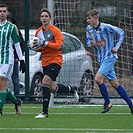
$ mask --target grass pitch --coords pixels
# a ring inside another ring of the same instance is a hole
[[[16,116],[14,115],[15,111],[14,106],[13,104],[5,104],[3,112],[3,116],[0,117],[0,133],[90,133],[94,132],[96,133],[100,132],[105,133],[111,133],[115,132],[124,133],[133,133],[133,114],[132,116],[129,109],[127,105],[123,106],[114,105],[110,111],[104,114],[101,113],[102,107],[101,105],[56,105],[52,108],[49,108],[49,117],[47,118],[41,119],[37,119],[33,118],[42,110],[42,105],[40,104],[23,104],[22,107],[22,115],[20,116]]]

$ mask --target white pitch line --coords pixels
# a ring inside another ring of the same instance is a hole
[[[107,114],[99,113],[50,113],[48,114],[61,115],[68,115],[66,114],[71,115],[131,115],[131,113],[115,113],[111,112],[113,113],[105,113]],[[30,115],[29,114],[33,115],[34,114],[39,114],[35,112],[36,113],[32,113],[22,112],[22,116],[24,114]],[[4,114],[8,115],[13,114],[15,113],[13,112],[4,112]]]
[[[50,108],[68,108],[72,107],[70,108],[75,107],[79,108],[83,107],[85,108],[86,107],[101,107],[104,105],[62,105],[56,106],[56,105]],[[41,107],[38,106],[34,106],[36,105],[32,106],[25,106],[23,103],[22,108],[43,108],[40,106]],[[127,105],[112,105],[115,107],[127,107]],[[12,108],[12,106],[5,105],[4,109],[5,108]]]
[[[98,108],[101,106],[104,106],[102,105],[64,105],[60,106],[56,106],[53,108],[73,108],[71,107],[82,108],[92,107],[95,108],[93,107]],[[74,115],[72,114],[79,115],[88,115],[86,114],[91,115],[102,115],[104,114],[100,112],[98,113],[48,113],[50,114],[63,115],[70,114]],[[28,109],[28,108],[32,109],[36,109],[40,108],[39,109],[43,107],[39,106],[41,107],[37,106],[29,106],[25,105],[27,106],[23,105],[22,108]],[[113,114],[122,115],[126,115],[124,114],[129,115],[131,115],[131,113],[115,113],[111,112],[113,113],[106,113],[106,115],[115,115]],[[117,107],[121,107],[125,106],[125,107],[128,105],[113,105]],[[22,112],[22,114],[38,114],[36,113],[32,113]],[[9,109],[7,108],[12,108],[15,106],[5,106],[4,108]],[[14,112],[6,112],[3,114],[14,114]]]
[[[133,132],[133,129],[98,129],[84,128],[0,128],[0,130],[19,130],[26,131],[27,129],[27,131],[31,130],[38,131],[38,130],[43,131],[118,131],[116,132],[120,131],[118,132],[122,131],[129,132]]]

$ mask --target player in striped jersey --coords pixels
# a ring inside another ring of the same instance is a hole
[[[16,98],[12,93],[9,88],[6,88],[6,84],[7,80],[10,80],[12,75],[13,69],[14,59],[13,44],[14,44],[16,51],[20,61],[20,69],[23,73],[25,69],[25,64],[23,59],[22,52],[20,46],[20,40],[18,30],[16,26],[7,21],[8,10],[8,6],[5,4],[0,4],[0,116],[2,115],[2,111],[5,101],[6,97],[7,98],[12,102],[15,104],[16,114],[16,115],[20,115],[21,113],[20,104],[21,106],[21,100]]]
[[[86,43],[89,47],[93,47],[97,56],[98,62],[100,66],[95,76],[95,80],[99,87],[101,93],[105,101],[103,111],[102,109],[102,113],[105,113],[109,111],[112,106],[111,102],[110,102],[108,93],[106,87],[106,86],[104,83],[104,79],[106,76],[106,79],[110,82],[111,86],[115,88],[118,93],[126,102],[128,104],[132,114],[133,114],[133,104],[130,98],[123,87],[120,85],[116,77],[114,66],[118,57],[117,54],[118,51],[124,39],[124,32],[122,29],[112,25],[99,22],[99,15],[98,17],[99,12],[95,9],[91,9],[93,10],[88,11],[86,15],[87,15],[87,21],[89,25],[87,26],[86,31]],[[115,46],[114,34],[117,38],[117,41]]]

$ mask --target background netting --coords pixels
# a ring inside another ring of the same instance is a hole
[[[125,88],[128,94],[132,97],[133,97],[133,5],[132,0],[126,0],[128,1],[120,0],[87,0],[53,0],[53,23],[63,31],[65,31],[71,33],[75,35],[85,44],[85,32],[87,24],[86,19],[86,12],[93,8],[99,9],[100,13],[100,21],[111,24],[117,26],[121,28],[125,31],[125,39],[118,53],[118,60],[115,66],[117,77],[119,81]],[[30,29],[35,29],[39,27],[40,25],[39,17],[42,6],[47,6],[47,1],[45,0],[30,0]],[[24,20],[25,22],[24,15],[24,0],[18,0],[14,1],[10,0],[5,0],[5,3],[8,4],[10,10],[15,14],[17,20],[17,24],[22,30],[24,27]],[[95,55],[93,49],[89,48],[84,45],[87,50],[92,53],[92,57],[94,70],[94,75],[97,71],[99,66],[98,66]],[[108,81],[105,80],[109,93],[112,98],[116,98],[119,96],[118,95],[114,89],[109,85]],[[96,98],[101,97],[98,88],[96,84],[94,84],[93,97]]]

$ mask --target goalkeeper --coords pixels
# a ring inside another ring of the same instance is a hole
[[[37,51],[42,53],[42,64],[44,75],[42,82],[41,88],[43,91],[43,108],[41,113],[34,118],[44,118],[48,117],[48,107],[50,99],[50,96],[51,92],[54,93],[72,93],[78,101],[77,87],[76,86],[70,87],[72,86],[65,86],[61,84],[56,84],[56,79],[62,66],[62,54],[61,47],[63,43],[64,39],[62,34],[60,30],[55,26],[51,24],[50,25],[51,18],[51,14],[47,8],[42,8],[41,11],[40,22],[41,20],[42,25],[41,27],[37,29],[35,36],[41,39],[41,45],[45,45],[39,48],[41,49],[37,50]],[[33,44],[38,44],[38,42],[36,38],[33,40]]]
[[[133,104],[131,100],[127,94],[124,88],[119,83],[116,77],[114,66],[118,57],[117,56],[118,49],[119,49],[124,39],[124,31],[121,29],[115,26],[114,26],[100,22],[99,21],[98,13],[100,13],[95,9],[88,11],[87,14],[87,21],[89,25],[87,26],[86,31],[86,42],[88,46],[92,46],[95,50],[96,54],[98,58],[98,61],[100,65],[100,67],[98,70],[98,71],[95,76],[95,80],[99,87],[101,93],[105,101],[102,113],[106,113],[107,112],[111,109],[112,105],[109,99],[108,93],[106,87],[106,86],[104,83],[104,77],[106,77],[110,83],[112,87],[116,88],[115,89],[118,93],[126,102],[128,104],[131,111],[131,114],[133,114]],[[114,36],[115,34],[117,37],[117,42],[115,47],[114,45],[114,41],[115,43]]]

